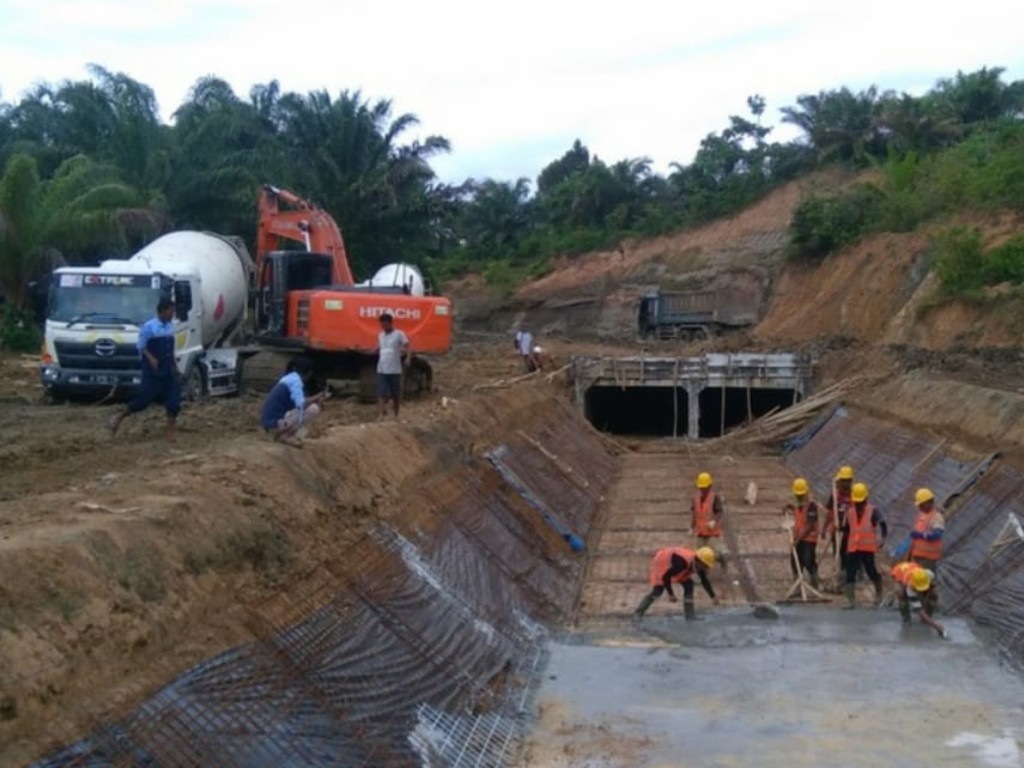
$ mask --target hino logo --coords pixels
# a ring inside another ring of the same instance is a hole
[[[95,353],[99,356],[105,357],[109,357],[115,354],[117,346],[115,342],[111,339],[100,339],[95,343],[94,348]]]
[[[421,318],[421,310],[413,308],[400,308],[372,307],[364,306],[359,308],[359,316],[370,318],[378,317],[385,313],[389,313],[396,319],[402,319],[417,320]]]

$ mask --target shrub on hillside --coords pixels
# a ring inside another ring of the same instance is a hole
[[[985,284],[992,285],[1005,282],[1017,284],[1024,283],[1024,235],[1017,235],[999,246],[990,250],[984,255],[983,268],[983,276]]]
[[[840,195],[828,197],[813,196],[803,201],[795,210],[790,230],[794,254],[799,258],[812,261],[819,260],[849,244],[857,241],[876,228],[884,209],[885,196],[876,186],[868,184],[857,184]]]
[[[945,293],[952,295],[979,288],[984,284],[983,271],[982,240],[981,232],[975,228],[955,227],[941,232],[932,238],[931,251],[933,267]]]
[[[934,268],[946,295],[962,295],[983,287],[1005,283],[1019,284],[1024,283],[1024,235],[1015,236],[1004,243],[987,251],[983,249],[982,233],[976,228],[955,227],[944,231],[932,239],[932,259]]]

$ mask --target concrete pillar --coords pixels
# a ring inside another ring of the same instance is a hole
[[[688,438],[696,440],[699,436],[699,421],[700,417],[699,404],[699,395],[704,387],[702,383],[687,383],[686,388],[688,399]]]

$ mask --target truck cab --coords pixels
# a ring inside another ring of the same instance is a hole
[[[137,343],[141,326],[154,315],[160,297],[174,298],[175,359],[188,398],[236,393],[240,385],[241,351],[237,343],[244,338],[251,259],[241,240],[205,232],[179,231],[163,235],[126,260],[107,260],[95,267],[62,267],[52,272],[40,374],[44,391],[57,400],[71,395],[122,398],[132,396],[141,384],[142,365]]]
[[[106,262],[101,267],[89,268],[64,267],[54,271],[51,280],[45,325],[43,354],[40,373],[45,392],[54,398],[103,396],[132,397],[141,383],[141,360],[137,345],[140,327],[154,315],[157,302],[163,295],[175,298],[175,335],[176,357],[180,374],[187,375],[191,358],[203,349],[198,342],[198,323],[191,299],[196,287],[194,276],[180,276],[138,271],[135,264]]]

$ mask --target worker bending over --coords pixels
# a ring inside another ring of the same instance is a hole
[[[713,550],[706,546],[693,551],[687,548],[661,548],[654,554],[649,573],[649,580],[652,590],[641,602],[635,612],[635,619],[641,618],[647,610],[664,592],[668,593],[670,602],[678,602],[672,587],[673,582],[683,585],[684,596],[684,615],[687,620],[693,620],[697,618],[695,614],[693,576],[696,572],[704,589],[715,605],[720,604],[708,577],[708,570],[714,566],[716,558]]]
[[[916,613],[922,622],[933,629],[941,637],[945,639],[948,635],[944,627],[933,619],[929,604],[931,603],[930,596],[934,588],[934,572],[912,562],[902,562],[893,566],[891,574],[897,587],[897,599],[903,623],[909,625],[912,620],[912,613]]]
[[[880,605],[882,598],[882,580],[875,563],[875,555],[880,545],[884,543],[888,530],[886,521],[878,509],[868,502],[869,488],[863,483],[855,483],[851,490],[852,508],[847,511],[845,522],[845,533],[847,538],[845,594],[847,601],[846,610],[855,608],[855,589],[857,573],[862,567],[875,586],[874,606]],[[881,541],[875,536],[878,528],[881,532]]]

